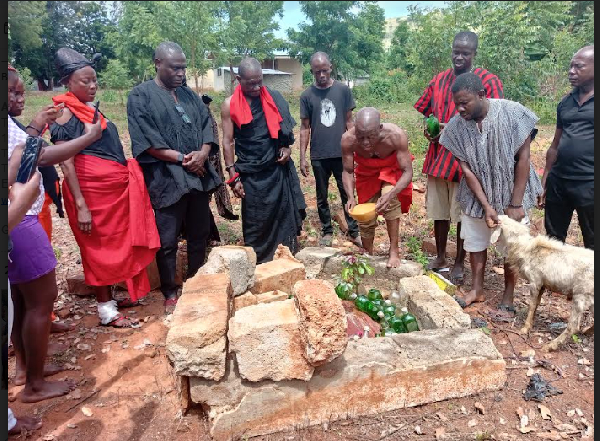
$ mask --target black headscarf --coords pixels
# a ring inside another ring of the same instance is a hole
[[[64,83],[74,72],[88,66],[94,67],[97,62],[101,57],[101,54],[94,54],[91,61],[87,59],[81,54],[74,50],[69,48],[60,48],[57,52],[55,58],[55,66],[61,78],[60,83]]]

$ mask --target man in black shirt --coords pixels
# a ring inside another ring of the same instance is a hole
[[[217,172],[207,159],[212,150],[218,149],[206,106],[197,94],[183,84],[186,68],[186,58],[180,46],[174,43],[167,42],[159,44],[153,56],[157,74],[154,79],[136,86],[129,95],[127,108],[129,129],[134,157],[140,162],[155,214],[157,226],[161,241],[161,248],[157,255],[157,264],[161,280],[161,289],[166,299],[165,304],[166,313],[172,313],[177,302],[177,286],[175,282],[178,238],[185,223],[187,239],[188,268],[187,277],[193,276],[204,262],[207,242],[210,230],[209,192],[217,187],[222,182]]]
[[[326,246],[331,246],[333,231],[328,200],[329,179],[333,173],[336,180],[348,226],[348,234],[355,245],[361,246],[357,222],[349,216],[345,208],[348,200],[342,181],[343,166],[342,161],[341,141],[342,135],[353,127],[352,114],[355,104],[351,90],[345,85],[331,78],[332,66],[327,54],[318,51],[310,59],[311,70],[316,82],[303,92],[300,99],[300,115],[301,119],[300,142],[300,169],[304,177],[308,176],[308,168],[306,158],[306,151],[310,142],[311,163],[315,177],[318,212],[322,226],[322,238],[320,244]]]
[[[574,89],[559,104],[557,110],[557,126],[554,138],[546,156],[546,166],[542,182],[545,190],[539,201],[540,208],[545,207],[545,228],[549,236],[565,241],[574,210],[577,212],[585,247],[594,250],[594,46],[587,46],[578,51],[573,57],[569,71],[569,80]]]

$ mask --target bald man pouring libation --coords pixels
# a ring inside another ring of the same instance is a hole
[[[408,136],[404,130],[391,123],[381,123],[379,110],[371,107],[361,109],[357,114],[354,127],[342,136],[343,181],[345,190],[348,196],[347,210],[351,211],[356,205],[354,194],[355,185],[359,204],[368,203],[376,203],[376,211],[385,217],[390,243],[388,267],[398,267],[400,263],[398,240],[399,236],[399,221],[402,213],[407,213],[412,202],[412,156],[408,150]],[[377,219],[367,222],[358,222],[363,246],[369,254],[373,254],[373,249]]]

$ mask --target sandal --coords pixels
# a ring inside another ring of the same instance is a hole
[[[173,313],[176,307],[178,301],[178,297],[171,297],[173,298],[166,299],[164,303],[165,309],[165,315],[169,315]]]
[[[118,300],[117,303],[117,308],[120,309],[124,309],[136,307],[141,305],[139,301],[133,301],[129,298],[124,298],[126,299]]]
[[[134,323],[132,319],[126,316],[120,315],[112,321],[106,324],[102,324],[102,326],[106,327],[121,328],[133,328]],[[129,325],[123,325],[123,321],[124,321],[127,320],[130,322]]]

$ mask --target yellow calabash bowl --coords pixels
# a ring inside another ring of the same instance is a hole
[[[359,222],[368,222],[376,218],[377,214],[375,210],[377,204],[373,203],[367,203],[363,204],[359,204],[354,207],[349,213],[352,218]]]

